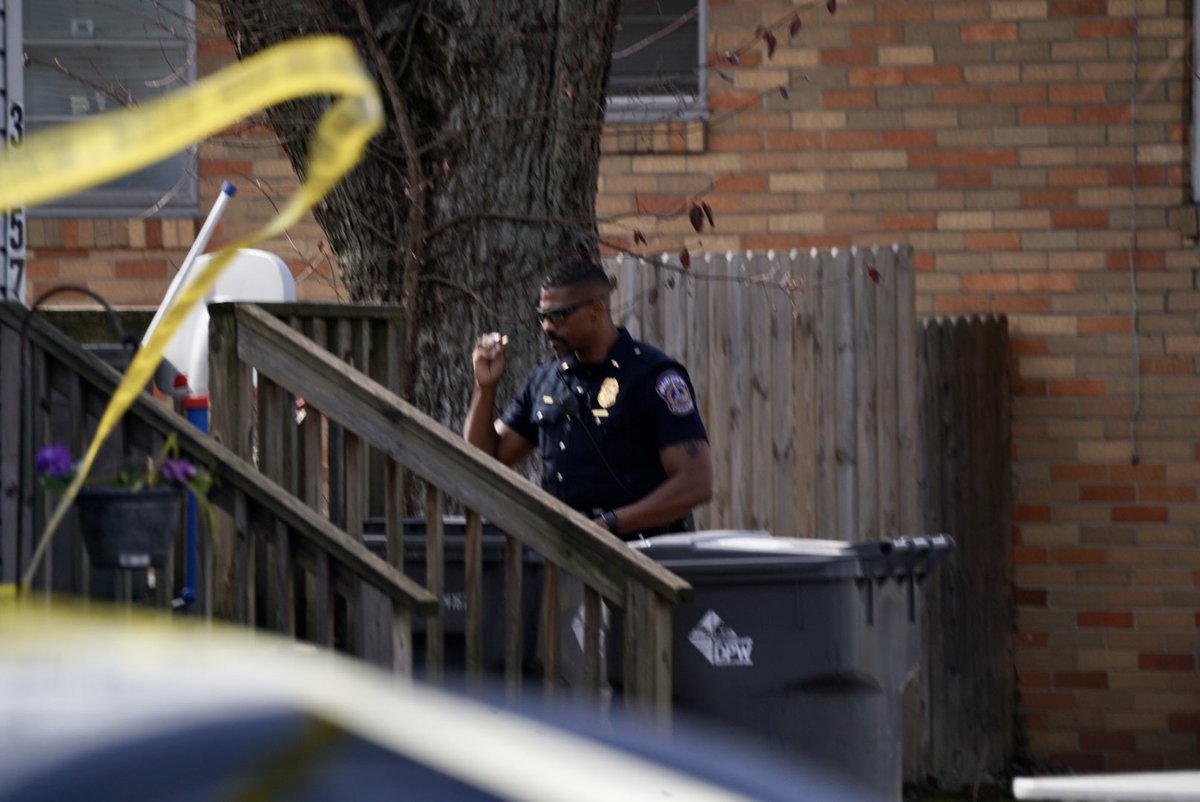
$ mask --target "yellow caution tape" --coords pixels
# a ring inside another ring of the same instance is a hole
[[[282,234],[323,197],[360,159],[366,145],[383,126],[382,108],[376,87],[352,45],[340,37],[314,37],[281,44],[225,69],[184,90],[141,105],[35,135],[0,160],[0,209],[36,204],[104,182],[152,164],[257,111],[297,97],[315,94],[340,95],[320,120],[310,146],[303,184],[273,219],[255,233],[222,249],[171,303],[152,337],[139,349],[104,412],[95,435],[43,533],[21,582],[27,588],[53,535],[84,482],[105,439],[151,379],[174,332],[185,321],[192,306],[203,299],[237,250]]]

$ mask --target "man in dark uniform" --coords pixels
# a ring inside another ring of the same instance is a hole
[[[543,462],[542,485],[547,491],[625,539],[690,528],[690,510],[711,497],[712,469],[706,433],[696,406],[694,391],[685,368],[653,346],[633,340],[625,329],[614,326],[608,306],[612,285],[600,266],[586,259],[571,259],[552,271],[542,286],[537,312],[544,333],[558,357],[537,367],[500,418],[493,423],[496,387],[504,371],[507,338],[493,332],[478,339],[473,356],[475,387],[464,429],[465,439],[507,465],[517,464],[538,448]]]

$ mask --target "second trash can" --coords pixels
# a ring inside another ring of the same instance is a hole
[[[673,625],[674,695],[677,708],[738,726],[847,777],[848,781],[863,788],[864,802],[899,802],[902,790],[902,686],[918,665],[920,582],[954,545],[948,537],[908,538],[853,544],[836,541],[771,537],[767,532],[717,531],[659,537],[631,544],[694,586],[694,602],[676,606]]]
[[[443,598],[442,613],[444,633],[445,667],[453,675],[465,669],[466,595],[465,587],[466,537],[464,516],[447,515],[443,519]],[[505,566],[506,536],[490,523],[484,522],[482,532],[482,602],[485,611],[483,657],[485,670],[497,674],[504,673],[504,652]],[[523,643],[526,674],[535,669],[536,643],[530,633],[536,632],[540,601],[543,563],[539,555],[527,549],[523,552],[522,603],[525,637]],[[404,518],[404,574],[424,586],[426,579],[426,522],[423,516]],[[364,522],[363,543],[381,558],[386,558],[386,533],[383,519],[371,518]],[[414,671],[418,677],[424,674],[426,620],[415,615],[412,622],[413,634]]]

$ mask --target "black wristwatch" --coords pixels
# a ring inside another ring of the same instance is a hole
[[[602,513],[600,517],[604,524],[612,534],[617,534],[618,530],[618,520],[614,511],[610,509]]]

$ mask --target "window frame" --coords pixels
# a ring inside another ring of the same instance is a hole
[[[70,196],[28,209],[29,215],[46,218],[181,218],[194,217],[199,211],[199,170],[198,145],[192,145],[184,151],[184,171],[176,185],[160,190],[90,188]],[[82,40],[65,37],[29,37],[27,26],[22,32],[24,51],[28,52],[30,46],[75,48],[87,52],[85,42],[101,48],[126,48],[141,49],[160,48],[165,40],[128,38],[96,37]],[[183,14],[186,20],[187,32],[183,50],[185,63],[182,73],[188,86],[195,84],[197,77],[197,33],[195,0],[183,0]],[[32,115],[33,122],[43,128],[65,124],[95,115],[89,114],[76,117],[68,115]],[[26,119],[27,127],[31,117],[26,96]],[[171,197],[163,200],[169,192]]]
[[[708,94],[708,67],[707,60],[708,0],[694,0],[697,8],[697,94],[693,97],[681,97],[677,95],[634,95],[606,94],[605,122],[610,124],[649,123],[705,120],[709,119]]]

